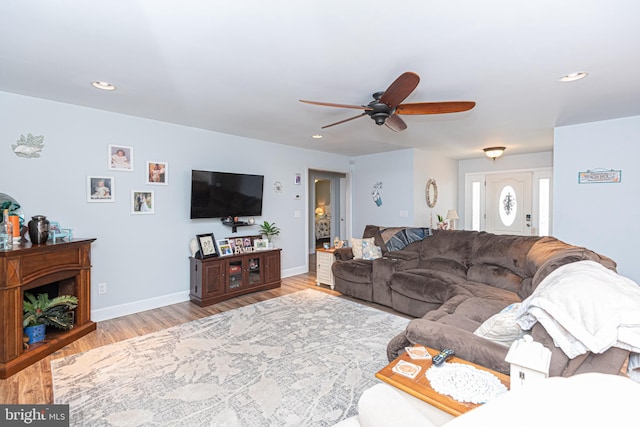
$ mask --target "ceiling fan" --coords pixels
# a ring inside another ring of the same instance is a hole
[[[371,117],[377,125],[384,125],[397,132],[405,130],[407,126],[403,119],[398,115],[418,115],[439,114],[461,112],[474,108],[476,102],[468,101],[426,102],[401,104],[418,85],[420,78],[416,73],[406,72],[401,75],[383,92],[377,92],[373,94],[374,100],[368,104],[361,106],[304,100],[299,101],[316,105],[364,110],[359,115],[324,126],[323,129],[350,121],[367,115]]]

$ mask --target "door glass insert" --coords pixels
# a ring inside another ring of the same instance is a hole
[[[235,289],[241,287],[242,283],[242,260],[241,259],[237,260],[229,261],[229,289]]]
[[[513,187],[509,185],[507,185],[502,188],[499,199],[499,204],[498,209],[500,217],[501,222],[506,226],[511,226],[514,222],[516,218],[517,207],[516,193]]]
[[[260,272],[261,267],[260,264],[260,257],[252,258],[248,259],[249,265],[248,263],[249,277],[249,284],[252,285],[261,283]]]

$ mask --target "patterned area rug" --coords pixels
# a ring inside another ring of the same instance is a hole
[[[307,290],[222,313],[157,332],[51,361],[55,404],[69,403],[71,426],[329,426],[357,413],[357,399],[365,389],[379,382],[373,375],[387,364],[386,347],[389,340],[406,327],[409,320],[315,290]]]

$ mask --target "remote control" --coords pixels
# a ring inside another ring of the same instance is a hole
[[[454,351],[450,349],[443,349],[443,350],[432,358],[432,361],[433,365],[437,366],[441,366],[445,361],[454,355]]]

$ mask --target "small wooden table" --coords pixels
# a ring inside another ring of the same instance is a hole
[[[335,248],[333,247],[328,249],[320,248],[316,248],[316,285],[324,284],[329,285],[332,290],[334,289],[335,285],[332,270],[332,266],[335,260]]]
[[[439,393],[433,389],[425,375],[426,370],[430,368],[432,364],[431,359],[417,360],[411,359],[408,354],[404,353],[376,374],[377,378],[429,404],[454,416],[458,416],[470,410],[480,406],[480,404],[467,403],[457,401],[450,397]],[[418,374],[414,379],[409,378],[394,372],[392,369],[401,359],[419,366],[422,368]],[[510,380],[509,376],[453,356],[444,363],[452,363],[452,362],[470,365],[493,374],[509,389],[510,384]],[[438,354],[438,350],[427,347],[428,352],[433,356]]]

